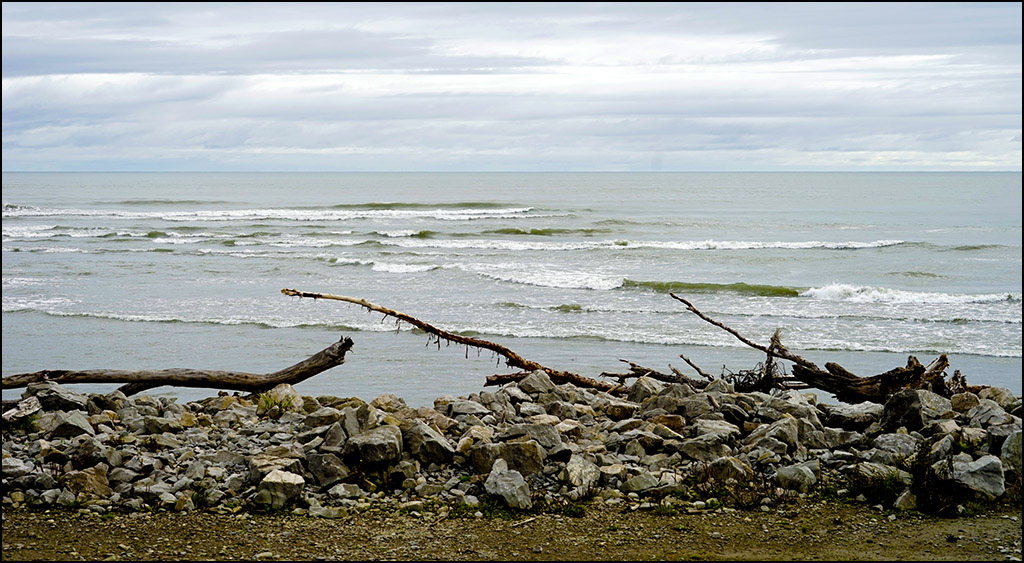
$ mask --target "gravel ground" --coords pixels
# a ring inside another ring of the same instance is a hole
[[[769,512],[749,511],[667,514],[662,511],[638,510],[628,505],[588,504],[582,517],[540,514],[513,519],[440,517],[429,512],[422,515],[392,514],[372,510],[335,519],[313,518],[288,514],[137,513],[133,515],[105,514],[63,510],[39,511],[4,508],[3,517],[2,560],[345,560],[388,559],[447,560],[620,560],[641,559],[840,560],[1021,560],[1021,507],[1002,504],[981,515],[942,519],[909,513],[892,517],[862,505],[803,500]]]

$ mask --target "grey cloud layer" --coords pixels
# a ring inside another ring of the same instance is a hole
[[[861,5],[513,4],[115,5],[95,4],[47,5],[3,4],[3,169],[551,170],[736,169],[1021,169],[1021,4]]]

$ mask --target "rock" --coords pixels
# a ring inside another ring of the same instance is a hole
[[[978,394],[979,399],[984,400],[991,400],[998,404],[1001,408],[1006,409],[1013,405],[1017,399],[1010,389],[1001,387],[987,387],[980,390]]]
[[[882,434],[876,437],[872,442],[872,446],[879,449],[891,453],[894,458],[905,459],[916,453],[920,440],[907,434],[892,433],[894,434]]]
[[[606,415],[613,420],[621,420],[633,418],[639,410],[639,405],[630,402],[613,400],[603,404],[603,409]]]
[[[546,454],[538,442],[532,440],[523,442],[509,442],[502,444],[499,456],[507,462],[508,467],[524,475],[530,475],[538,472],[542,470]]]
[[[802,492],[807,492],[816,484],[817,479],[813,471],[805,465],[790,465],[779,469],[776,474],[777,481],[782,488]]]
[[[79,410],[87,412],[87,396],[63,387],[51,381],[29,383],[23,397],[37,397],[44,411],[74,411]]]
[[[871,402],[864,402],[854,405],[819,405],[819,409],[825,413],[825,424],[830,427],[835,427],[847,430],[862,431],[875,422],[880,420],[884,412],[884,406]]]
[[[626,480],[620,488],[625,492],[640,492],[646,490],[652,489],[658,486],[660,482],[658,478],[647,471]]]
[[[87,419],[84,411],[74,410],[75,411],[65,412],[59,411],[54,414],[53,429],[48,433],[48,437],[52,439],[57,438],[71,438],[85,434],[91,436],[95,436],[95,431]]]
[[[517,383],[518,389],[528,394],[535,394],[551,392],[555,387],[547,373],[538,369]]]
[[[347,434],[343,425],[339,422],[334,422],[322,436],[322,441],[318,447],[323,451],[329,453],[342,454],[347,440]]]
[[[258,487],[256,503],[268,505],[273,509],[279,510],[294,502],[301,494],[305,481],[299,474],[278,470],[273,470],[262,479]]]
[[[646,377],[639,377],[630,388],[627,397],[630,402],[641,404],[647,397],[657,396],[664,389],[664,385],[657,381]]]
[[[939,479],[955,483],[974,493],[976,496],[992,500],[1002,496],[1005,491],[1004,471],[999,457],[987,455],[973,461],[954,458],[951,464],[945,460],[937,462],[932,465],[932,470]]]
[[[981,427],[985,427],[1012,424],[1014,421],[1014,417],[1004,411],[1000,405],[994,401],[986,399],[981,399],[978,405],[970,409],[965,415],[969,418],[971,426]]]
[[[899,392],[891,396],[886,402],[881,423],[883,428],[891,432],[903,426],[910,431],[921,430],[930,420],[941,418],[952,410],[952,405],[950,401],[933,392],[924,390],[911,390],[907,389]]]
[[[581,491],[581,495],[586,496],[599,483],[601,476],[601,472],[595,464],[586,459],[583,455],[577,454],[573,454],[566,466],[564,472],[564,479]]]
[[[893,505],[895,509],[907,511],[916,510],[917,508],[917,497],[908,489],[901,494],[896,500]]]
[[[730,394],[735,392],[733,385],[720,378],[713,379],[704,390],[705,393],[723,393]]]
[[[403,430],[402,434],[409,448],[411,454],[425,463],[432,463],[445,464],[450,463],[455,453],[454,449],[445,437],[419,419],[413,419]]]
[[[764,438],[772,438],[786,445],[790,451],[796,448],[799,440],[799,426],[797,420],[791,415],[787,414],[778,420],[767,425],[762,425],[749,434],[744,443],[750,445],[755,445]]]
[[[273,446],[266,449],[261,453],[254,456],[249,460],[249,469],[256,474],[257,478],[261,478],[275,470],[279,470],[298,473],[303,469],[301,461],[305,456],[301,449],[282,446]]]
[[[304,401],[301,395],[289,384],[283,383],[276,386],[269,391],[260,395],[257,407],[257,414],[262,414],[270,412],[277,408],[281,413],[285,412],[304,413]]]
[[[43,408],[38,398],[34,396],[30,396],[23,399],[17,403],[16,407],[4,411],[2,415],[2,419],[5,424],[13,423],[17,421],[25,419],[34,414],[38,413]]]
[[[719,458],[731,455],[732,449],[727,445],[718,440],[716,436],[710,435],[687,440],[676,446],[678,451],[691,459],[704,462],[711,462]],[[666,442],[666,447],[674,446],[674,442]]]
[[[1004,442],[1001,449],[1000,456],[1005,471],[1013,475],[1020,476],[1022,472],[1022,433],[1020,429],[1008,436]]]
[[[370,405],[380,410],[391,413],[395,413],[408,408],[406,402],[402,399],[393,394],[387,393],[377,397],[370,402]]]
[[[708,467],[709,474],[718,481],[725,481],[731,478],[741,482],[747,482],[754,477],[754,470],[744,461],[738,458],[730,456],[726,456],[714,460]]]
[[[162,434],[166,432],[179,432],[183,428],[179,421],[171,417],[151,416],[143,416],[144,426],[144,434]]]
[[[308,414],[305,419],[305,425],[310,428],[332,425],[340,421],[344,417],[344,413],[337,409],[329,407],[321,407]]]
[[[3,457],[2,462],[2,474],[5,479],[15,479],[31,473],[35,470],[35,466],[31,461],[19,459],[14,457]]]
[[[554,426],[539,424],[518,424],[510,427],[498,436],[498,440],[504,441],[521,437],[538,442],[544,448],[552,448],[562,443],[561,437],[558,431]]]
[[[457,400],[448,404],[448,416],[455,418],[464,415],[485,416],[491,414],[491,411],[483,405],[475,401],[467,400]]]
[[[107,467],[104,463],[81,471],[73,471],[66,474],[62,480],[69,490],[70,490],[79,497],[83,497],[87,499],[102,498],[106,498],[113,494],[113,490],[109,487],[109,483],[107,477]]]
[[[497,444],[485,442],[471,447],[469,451],[469,458],[472,464],[478,473],[486,473],[496,460],[499,459],[504,448],[504,444]],[[460,444],[466,439],[464,437]]]
[[[720,406],[717,401],[713,396],[706,393],[699,393],[680,400],[678,406],[673,414],[678,414],[690,420],[710,416],[708,415],[720,416]]]
[[[352,473],[351,469],[339,458],[333,454],[329,453],[325,454],[312,454],[307,457],[308,470],[317,481],[321,487],[328,487],[341,480],[348,478]]]
[[[714,439],[720,442],[727,443],[733,438],[739,436],[741,432],[739,427],[723,420],[719,420],[697,419],[689,429],[693,436],[701,436],[710,439]]]
[[[358,485],[346,483],[342,483],[331,488],[328,493],[331,497],[341,499],[347,499],[360,498],[366,494]]]
[[[484,485],[486,492],[502,498],[509,507],[520,509],[528,509],[532,507],[531,492],[522,475],[517,471],[508,469],[507,463],[502,459],[497,459],[491,468],[490,473]]]
[[[390,425],[383,425],[351,437],[346,444],[346,457],[351,459],[354,463],[365,463],[373,465],[386,465],[398,460],[402,453],[402,434],[400,428]]]
[[[976,394],[968,392],[955,394],[951,398],[951,406],[956,412],[965,413],[980,403],[980,399]]]

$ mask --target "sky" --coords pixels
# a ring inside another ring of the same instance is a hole
[[[1022,170],[1021,3],[747,4],[636,3],[452,4],[4,3],[2,25],[3,171],[565,171]]]

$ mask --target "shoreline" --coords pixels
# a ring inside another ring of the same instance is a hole
[[[829,512],[850,510],[866,543],[880,522],[921,521],[918,512],[1007,515],[1003,507],[1020,502],[1022,400],[1007,389],[991,388],[946,399],[927,391],[901,391],[884,404],[828,405],[802,393],[738,393],[720,379],[698,393],[688,386],[638,378],[625,398],[569,385],[555,385],[539,370],[517,383],[464,396],[439,396],[432,407],[411,408],[395,395],[381,395],[368,403],[356,398],[302,396],[286,384],[256,396],[227,395],[183,405],[168,397],[80,394],[50,382],[31,384],[17,410],[4,413],[3,474],[4,522],[31,522],[37,514],[48,515],[33,533],[69,516],[88,522],[120,521],[122,529],[153,518],[208,519],[215,528],[242,522],[273,529],[279,517],[300,532],[353,525],[370,518],[398,519],[400,528],[422,522],[445,523],[514,520],[504,532],[551,519],[573,526],[594,517],[606,534],[584,526],[576,531],[603,536],[638,518],[659,518],[682,531],[699,519],[726,518],[725,529],[707,531],[712,541],[729,535],[737,518],[746,524],[766,517],[765,535],[810,511],[821,517],[796,530],[826,536],[849,528]],[[288,553],[291,557],[361,557],[344,549],[334,554]],[[1016,540],[999,544],[1019,556],[1019,522]],[[493,541],[509,543],[514,537],[495,528]],[[416,531],[428,546],[432,526]],[[415,553],[383,554],[379,557],[415,557]],[[194,537],[161,539],[178,545]],[[472,553],[463,558],[491,557],[490,552]],[[1001,517],[985,525],[1000,531]]]

